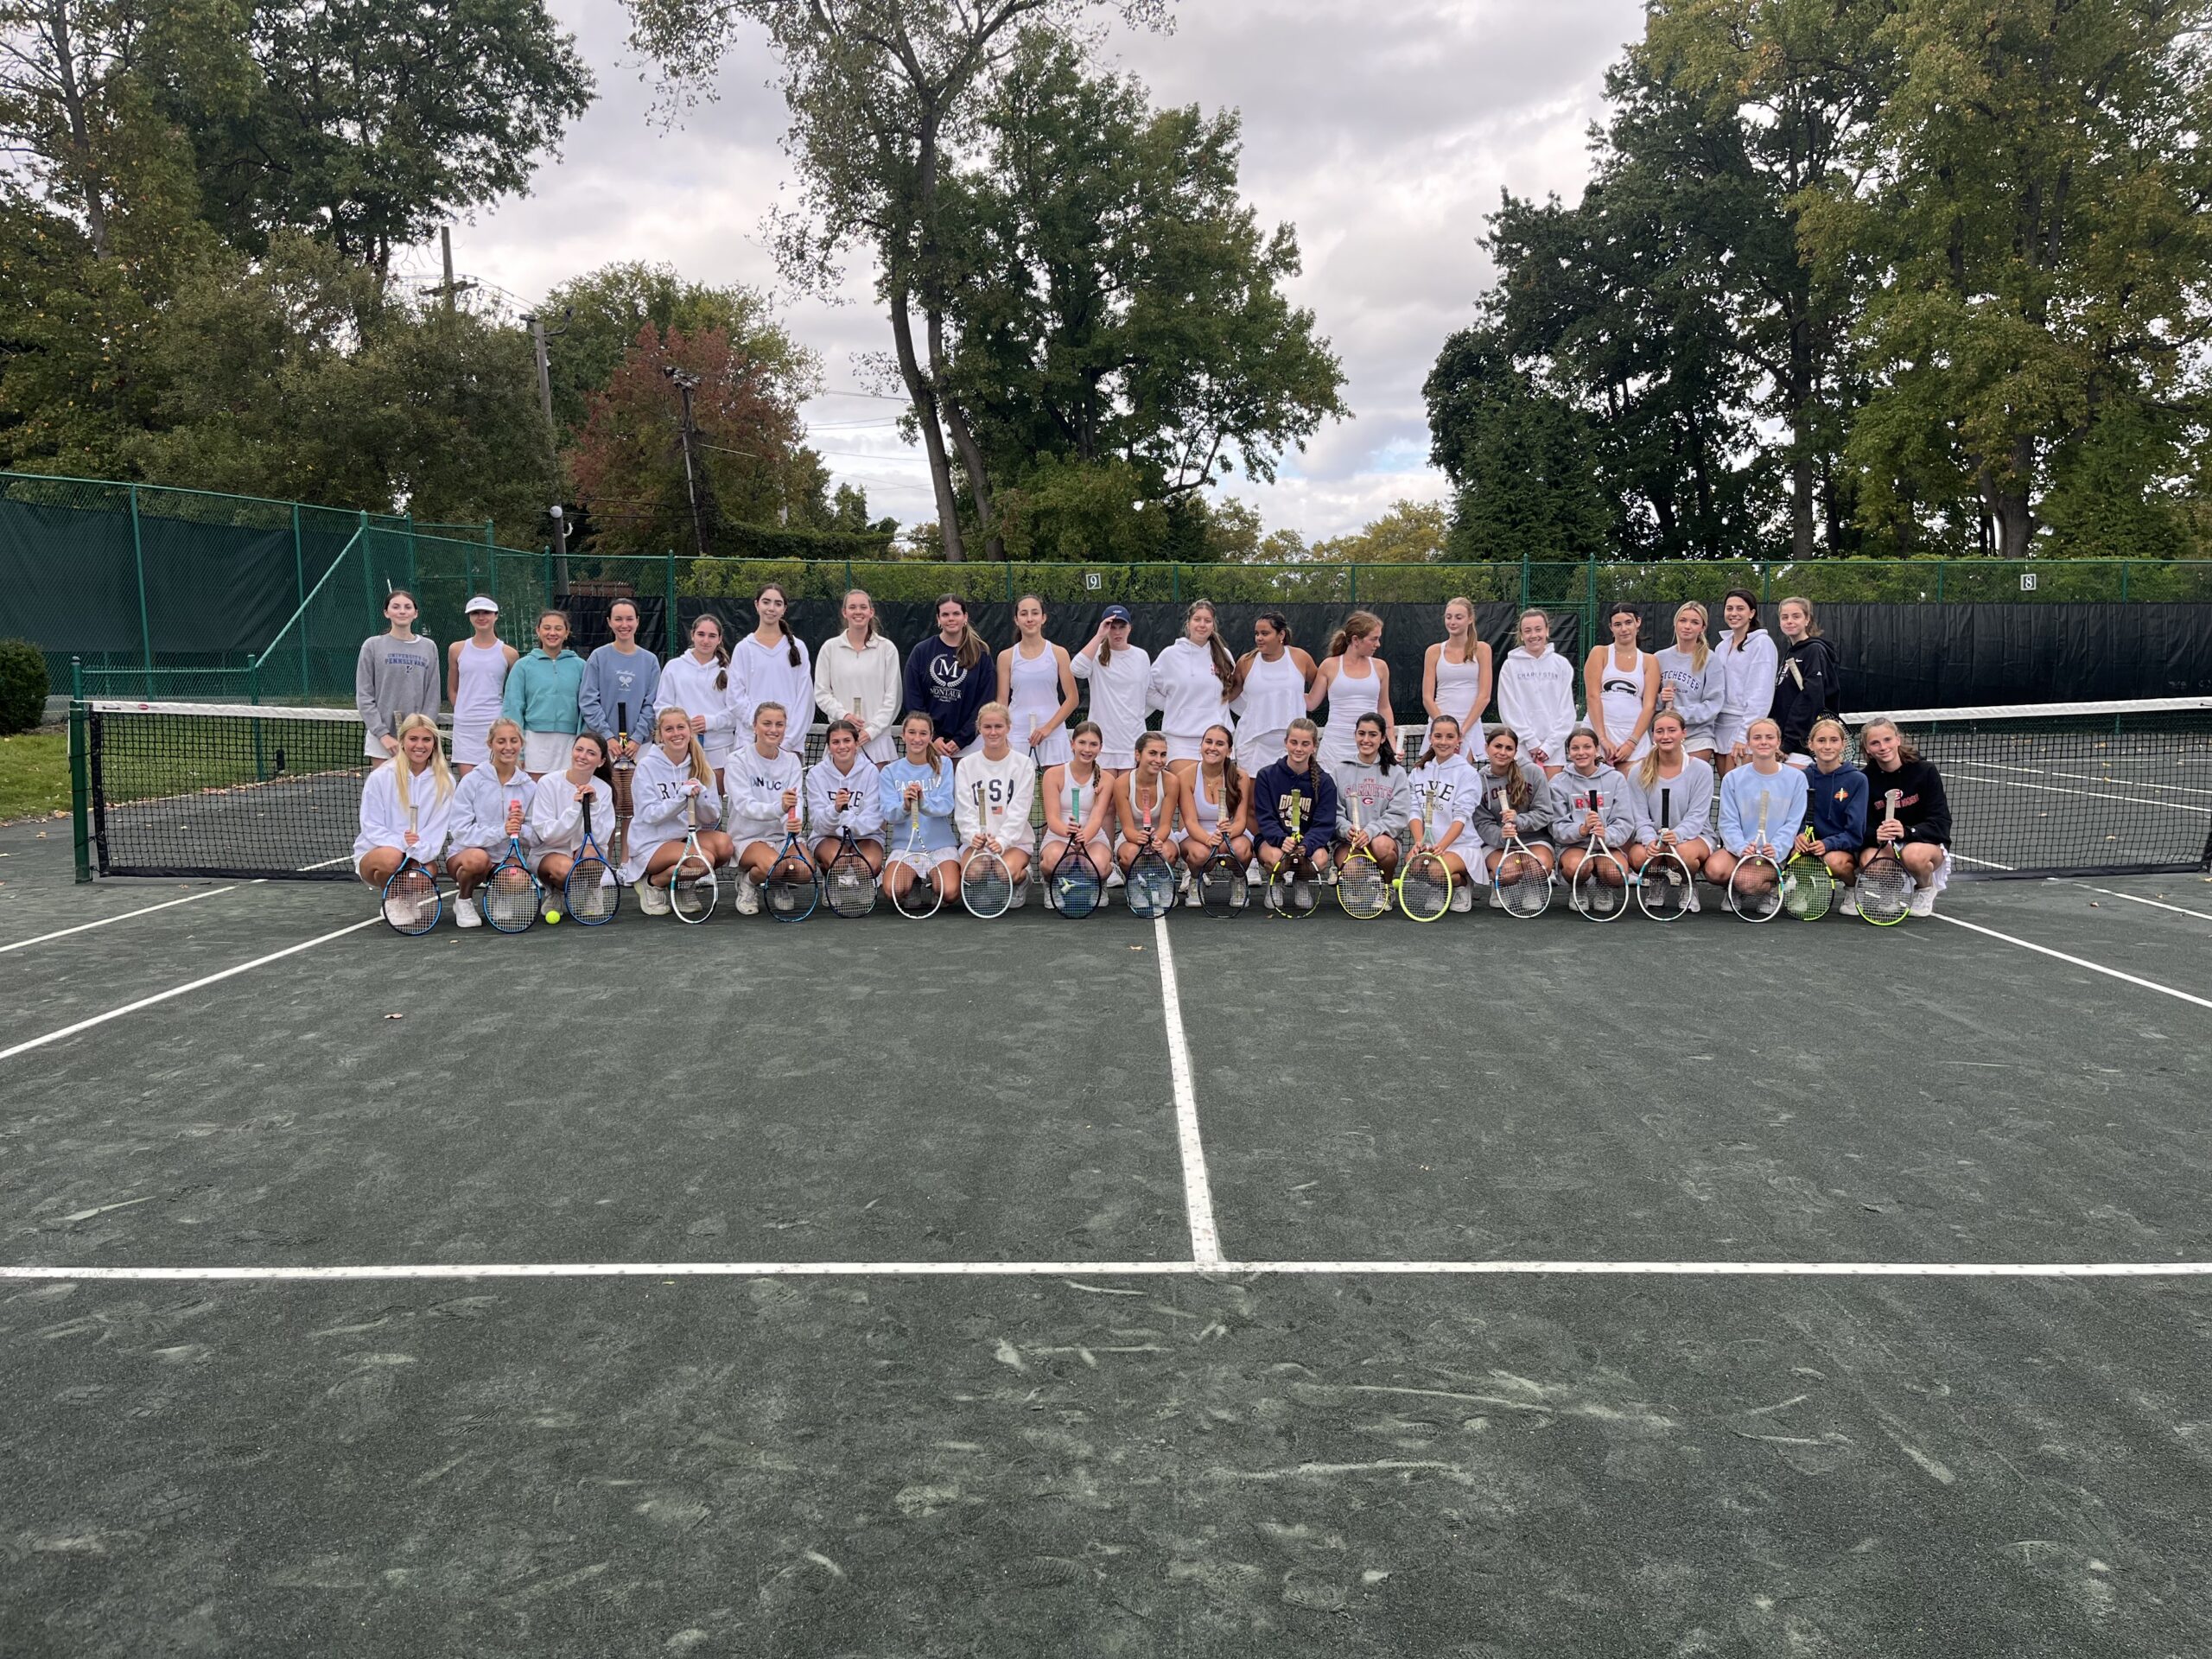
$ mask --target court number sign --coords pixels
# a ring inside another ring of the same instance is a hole
[[[1085,588],[1089,590],[1096,590],[1102,587],[1102,575],[1096,572],[1086,572],[1084,578]]]
[[[2032,572],[2021,573],[2019,582],[2021,591],[2027,592],[2036,590],[2037,584],[2037,575]]]

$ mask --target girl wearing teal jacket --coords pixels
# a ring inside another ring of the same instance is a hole
[[[515,663],[506,677],[501,713],[521,726],[524,734],[524,768],[534,779],[564,767],[571,744],[581,726],[579,696],[586,666],[585,658],[566,648],[570,626],[564,612],[550,609],[542,612],[536,626],[539,645]]]

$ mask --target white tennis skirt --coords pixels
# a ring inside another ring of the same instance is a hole
[[[564,770],[575,741],[576,734],[563,732],[528,732],[524,734],[523,763],[525,771],[534,775]]]
[[[1268,766],[1285,758],[1287,728],[1265,731],[1240,730],[1236,759],[1241,769],[1255,777]]]
[[[1725,712],[1714,721],[1711,740],[1713,751],[1716,755],[1726,756],[1732,753],[1734,747],[1745,741],[1750,719],[1743,715],[1732,715]]]
[[[1169,761],[1196,761],[1199,760],[1203,734],[1183,735],[1166,733]]]
[[[487,741],[491,718],[463,723],[457,722],[453,728],[450,745],[450,759],[454,765],[483,766],[490,764]]]

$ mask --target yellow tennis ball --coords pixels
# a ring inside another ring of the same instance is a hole
[[[556,909],[547,910],[544,915],[544,919],[550,925],[557,925],[562,918],[562,913]]]

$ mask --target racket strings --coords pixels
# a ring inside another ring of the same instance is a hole
[[[1174,886],[1173,873],[1163,857],[1155,851],[1147,850],[1136,857],[1126,877],[1125,887],[1129,909],[1147,920],[1164,914],[1173,902]]]
[[[619,904],[620,887],[612,880],[607,865],[601,859],[586,857],[574,865],[564,884],[563,894],[569,913],[581,923],[588,925],[606,920],[613,914]]]
[[[993,918],[1003,914],[1011,906],[1013,889],[1010,870],[1001,857],[988,853],[969,860],[962,873],[962,893],[963,906],[981,918]]]
[[[828,900],[833,913],[843,918],[856,918],[871,913],[878,894],[874,875],[865,859],[855,851],[841,855],[832,864],[827,877]]]
[[[1095,911],[1103,890],[1097,873],[1086,858],[1077,856],[1063,862],[1053,873],[1051,884],[1056,909],[1070,918],[1082,918]]]
[[[1577,908],[1588,918],[1598,920],[1611,920],[1623,913],[1628,903],[1628,874],[1625,867],[1614,855],[1601,853],[1586,858],[1578,869],[1573,887],[1573,899]]]
[[[1370,858],[1356,857],[1346,861],[1340,873],[1338,885],[1338,902],[1347,913],[1359,919],[1370,919],[1381,916],[1389,905],[1389,886],[1377,863]]]
[[[1452,884],[1449,868],[1440,856],[1428,853],[1415,853],[1409,860],[1400,881],[1400,905],[1408,915],[1416,920],[1433,920],[1444,914],[1450,905]]]
[[[1672,855],[1662,855],[1649,859],[1638,875],[1638,902],[1646,913],[1655,919],[1669,920],[1686,912],[1692,889],[1691,876],[1685,862]]]
[[[537,918],[539,896],[537,887],[526,870],[518,865],[506,864],[493,872],[485,886],[483,904],[486,918],[495,929],[511,931],[528,928]]]
[[[428,932],[438,919],[441,906],[435,878],[418,866],[410,866],[397,873],[387,884],[385,898],[385,918],[392,928],[404,934],[417,935]]]
[[[1758,855],[1743,859],[1731,874],[1728,893],[1730,909],[1746,920],[1763,921],[1770,919],[1780,912],[1783,903],[1783,877],[1779,868],[1770,860]]]

